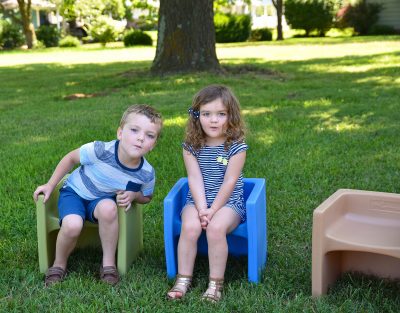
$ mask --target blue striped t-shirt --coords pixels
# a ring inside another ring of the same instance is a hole
[[[184,144],[182,145],[184,149],[190,152],[197,160],[203,177],[206,199],[208,207],[211,206],[223,182],[227,166],[231,157],[239,153],[248,149],[248,145],[243,142],[233,142],[227,151],[223,144],[216,146],[203,146],[199,151],[195,151],[192,146]],[[242,223],[246,218],[246,213],[243,192],[243,177],[241,172],[234,189],[226,205],[232,208],[241,218]],[[194,203],[190,189],[187,198],[186,204],[194,204]]]
[[[153,168],[143,156],[139,166],[134,169],[129,168],[120,163],[118,156],[118,149],[119,141],[115,140],[108,142],[97,141],[80,146],[80,161],[81,165],[76,169],[72,173],[67,179],[63,187],[70,187],[81,197],[87,200],[92,200],[106,196],[114,196],[118,190],[141,191],[145,197],[153,194],[155,182],[155,172]]]

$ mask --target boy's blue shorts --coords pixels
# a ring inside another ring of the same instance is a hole
[[[68,187],[61,187],[60,191],[58,203],[59,217],[60,226],[64,217],[71,214],[75,214],[82,217],[83,221],[87,220],[93,223],[97,223],[97,219],[95,218],[93,214],[97,204],[104,199],[110,199],[116,201],[116,196],[106,196],[98,198],[94,200],[87,200],[80,197],[72,188]]]

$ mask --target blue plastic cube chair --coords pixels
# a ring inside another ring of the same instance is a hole
[[[266,186],[265,179],[257,178],[244,178],[244,195],[247,212],[247,218],[246,222],[242,223],[231,233],[227,237],[229,254],[236,256],[248,255],[248,281],[256,283],[260,282],[261,272],[265,267],[267,259],[267,234],[266,211]],[[170,191],[164,200],[164,236],[167,273],[168,278],[174,278],[177,273],[177,246],[181,230],[181,218],[180,214],[186,201],[186,197],[189,189],[187,178],[181,178]],[[203,254],[207,254],[208,249],[206,236],[204,230],[198,241],[198,253]]]

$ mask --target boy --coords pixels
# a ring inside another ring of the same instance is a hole
[[[67,260],[75,246],[85,220],[91,221],[99,224],[99,232],[103,253],[102,264],[100,268],[100,279],[113,286],[119,282],[119,275],[115,265],[115,256],[118,239],[118,217],[117,206],[125,207],[126,212],[130,207],[132,201],[143,204],[149,202],[152,196],[155,182],[155,175],[153,167],[146,160],[143,156],[154,148],[162,127],[162,120],[160,114],[149,105],[133,105],[124,112],[117,133],[118,140],[107,142],[95,141],[70,152],[60,161],[49,181],[44,185],[37,187],[33,195],[35,202],[40,193],[44,194],[45,203],[57,184],[75,165],[80,164],[67,179],[61,189],[58,205],[59,211],[59,218],[61,227],[57,237],[55,259],[53,265],[46,273],[45,282],[46,286],[63,280],[66,274]]]

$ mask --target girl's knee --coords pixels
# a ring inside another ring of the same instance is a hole
[[[226,230],[218,223],[213,222],[211,221],[207,226],[206,231],[207,239],[210,240],[220,240],[226,238],[226,234],[227,234]]]
[[[195,223],[183,223],[182,225],[181,232],[181,236],[182,236],[190,240],[195,240],[197,241],[201,234],[202,230],[200,223],[198,223],[198,225]]]

